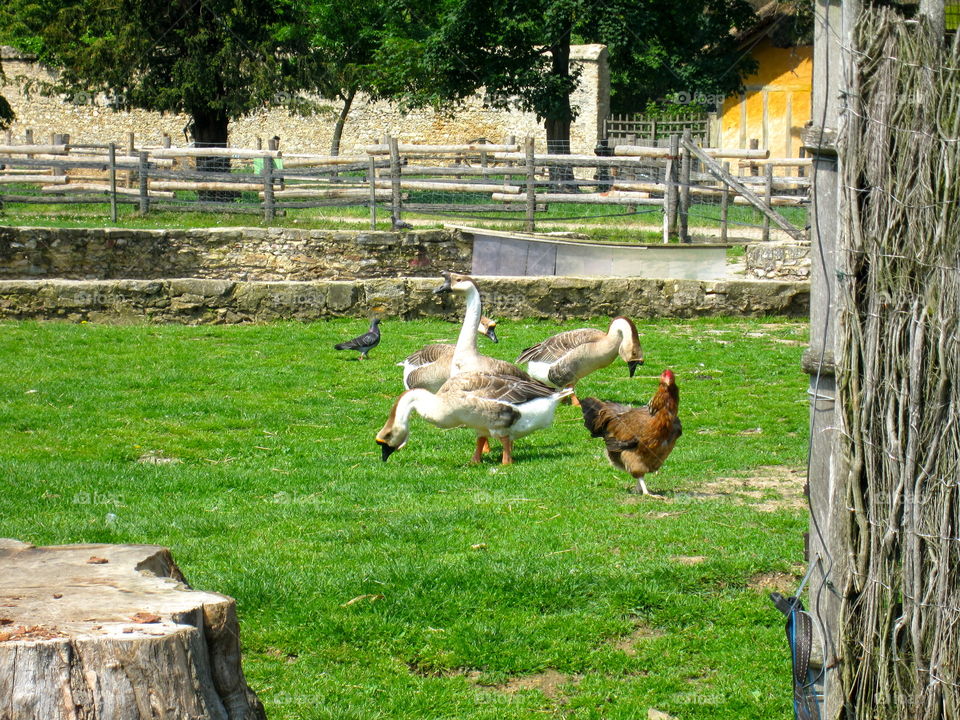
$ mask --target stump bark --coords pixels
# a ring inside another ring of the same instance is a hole
[[[78,545],[39,547],[13,540],[0,540],[0,719],[10,720],[266,720],[262,704],[246,684],[242,671],[235,601],[228,596],[191,589],[166,548],[148,545]]]

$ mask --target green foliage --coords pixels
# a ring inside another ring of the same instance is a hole
[[[473,433],[441,430],[415,418],[409,444],[384,464],[373,440],[402,384],[396,361],[429,341],[457,336],[454,323],[386,321],[383,341],[362,364],[332,350],[332,344],[367,328],[364,319],[245,326],[112,326],[0,323],[0,459],[0,535],[40,544],[88,542],[153,543],[169,546],[192,586],[235,596],[242,628],[245,674],[275,720],[351,718],[455,718],[465,720],[547,717],[591,720],[645,717],[650,706],[688,720],[787,720],[792,717],[789,656],[781,616],[770,604],[760,577],[779,577],[783,590],[795,589],[806,517],[798,505],[776,501],[785,490],[774,483],[753,496],[737,494],[760,466],[802,467],[806,451],[807,401],[799,361],[808,330],[800,321],[697,318],[638,321],[647,361],[632,380],[621,361],[582,380],[581,392],[633,404],[649,400],[662,367],[677,372],[684,433],[666,464],[647,484],[667,497],[638,499],[624,491],[631,479],[609,466],[574,406],[560,406],[554,426],[517,442],[515,466],[468,465]],[[500,321],[501,344],[483,350],[504,358],[560,329],[607,324],[606,318],[572,323]],[[540,690],[536,677],[549,670],[560,682]]]
[[[4,11],[12,19],[7,33],[12,43],[35,54],[41,62],[58,68],[58,79],[38,89],[70,98],[79,94],[108,96],[115,107],[134,107],[163,112],[183,112],[193,117],[192,135],[198,140],[216,142],[215,134],[225,131],[227,122],[266,104],[287,87],[293,76],[284,68],[284,60],[302,49],[285,29],[299,18],[295,4],[269,2],[265,0],[206,0],[202,2],[157,0],[67,0],[60,2],[36,2],[32,0],[9,0]]]

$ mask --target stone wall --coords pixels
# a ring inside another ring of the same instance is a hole
[[[493,142],[501,142],[511,135],[521,138],[531,136],[537,139],[539,152],[545,151],[544,129],[533,113],[494,110],[484,107],[480,93],[447,115],[424,109],[405,113],[393,104],[373,101],[363,96],[356,99],[345,128],[340,151],[347,154],[365,145],[378,143],[385,132],[405,142],[440,144],[468,142],[484,137]],[[115,142],[125,148],[129,131],[135,133],[138,144],[159,145],[164,133],[169,134],[175,145],[186,145],[184,130],[188,123],[186,115],[142,111],[114,112],[105,106],[104,99],[81,94],[67,100],[23,94],[16,82],[10,82],[1,90],[18,116],[11,130],[14,136],[22,138],[25,129],[32,129],[36,140],[45,142],[52,133],[68,133],[74,142],[93,143]],[[329,112],[311,117],[294,116],[281,109],[257,112],[230,125],[231,144],[236,147],[256,147],[256,138],[281,137],[281,151],[328,153],[339,103],[330,102]],[[571,99],[579,114],[571,129],[573,152],[592,153],[602,131],[602,124],[609,112],[610,89],[606,47],[601,45],[584,45],[572,47],[571,60],[582,68],[579,87]],[[50,80],[53,74],[12,48],[1,47],[3,70],[9,82],[21,77],[36,80]]]
[[[107,279],[210,278],[236,280],[300,280],[412,276],[436,277],[441,270],[471,272],[472,239],[452,230],[421,230],[402,233],[366,231],[301,230],[282,228],[213,228],[173,230],[17,228],[0,227],[0,279],[52,277],[70,279]]]
[[[747,276],[762,279],[809,280],[811,270],[810,243],[787,242],[771,242],[750,244],[746,246],[745,263]]]
[[[434,294],[437,278],[387,278],[352,281],[261,282],[197,279],[73,281],[69,280],[0,280],[0,319],[85,321],[110,323],[141,322],[197,324],[259,322],[287,319],[312,320],[325,317],[378,315],[405,319],[436,317],[458,322],[463,308],[451,298]],[[635,317],[722,315],[759,316],[778,314],[797,316],[808,315],[809,285],[805,283],[733,281],[715,282],[629,278],[588,279],[577,278],[490,277],[482,280],[486,314],[499,318],[585,318],[623,314]]]

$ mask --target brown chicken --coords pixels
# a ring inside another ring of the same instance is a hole
[[[659,469],[672,450],[682,430],[678,414],[679,393],[673,372],[668,368],[660,375],[660,386],[647,406],[636,408],[590,397],[581,399],[584,424],[593,437],[604,437],[607,457],[614,466],[627,472],[637,480],[635,491],[646,495],[650,494],[645,484],[644,476]]]

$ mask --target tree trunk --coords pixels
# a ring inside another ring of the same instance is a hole
[[[0,540],[0,599],[0,717],[21,720],[62,720],[123,718],[127,720],[157,720],[161,718],[201,720],[266,720],[263,707],[244,679],[240,663],[239,631],[234,599],[219,594],[191,590],[166,547],[144,545],[81,545],[38,547],[12,540]]]
[[[573,114],[570,102],[570,95],[568,90],[557,96],[545,119],[548,154],[570,154],[570,132]],[[570,45],[568,41],[555,44],[551,47],[551,74],[569,82]],[[572,168],[559,166],[549,169],[552,188],[558,192],[576,192],[576,186]]]
[[[357,92],[356,88],[351,88],[344,97],[342,96],[344,103],[342,108],[338,115],[335,125],[331,145],[331,155],[335,156],[339,156],[340,147],[344,126],[350,111]]]
[[[224,111],[218,110],[206,110],[193,112],[190,126],[191,136],[196,147],[213,147],[220,148],[227,147],[229,119]],[[198,171],[206,172],[229,173],[231,169],[231,158],[215,157],[196,157],[196,167]],[[198,191],[198,199],[202,202],[233,202],[239,198],[239,193],[235,192],[213,191]]]

